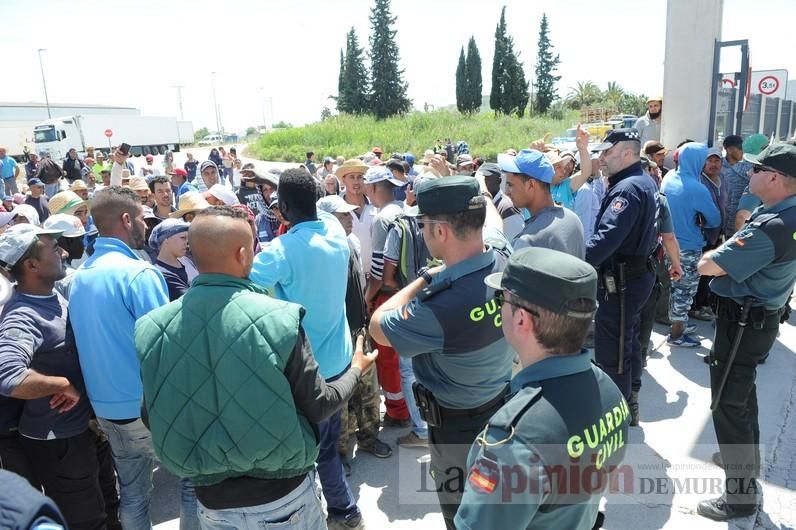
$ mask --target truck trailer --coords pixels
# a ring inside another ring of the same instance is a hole
[[[111,147],[124,143],[131,144],[131,154],[135,156],[164,153],[168,150],[179,151],[181,145],[193,144],[193,128],[191,122],[182,122],[173,117],[129,116],[125,115],[76,115],[50,119],[33,127],[33,136],[37,151],[47,151],[52,158],[57,160],[65,158],[69,150],[73,148],[83,155],[89,145],[110,155]]]

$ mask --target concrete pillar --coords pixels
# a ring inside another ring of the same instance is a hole
[[[723,0],[667,0],[667,20],[663,97],[662,132],[661,142],[670,149],[687,138],[706,143],[708,134],[714,51],[714,42],[721,39]]]

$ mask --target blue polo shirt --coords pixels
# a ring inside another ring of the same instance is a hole
[[[391,345],[401,357],[411,358],[417,381],[432,392],[442,406],[457,409],[468,409],[481,406],[497,396],[510,380],[512,363],[515,355],[503,336],[501,310],[494,298],[494,291],[483,283],[489,273],[502,271],[507,258],[491,249],[485,252],[446,268],[434,276],[430,289],[450,281],[450,286],[423,300],[416,298],[406,305],[383,315],[380,324]]]
[[[264,245],[262,251],[255,256],[250,278],[255,283],[269,289],[273,288],[277,298],[302,305],[306,311],[302,324],[323,378],[332,379],[346,370],[352,359],[352,345],[349,328],[346,319],[345,298],[348,274],[348,264],[350,252],[345,232],[338,219],[325,212],[318,212],[318,220],[302,222],[294,226],[285,234]]]
[[[14,177],[15,170],[17,163],[11,156],[6,156],[0,159],[0,176],[5,180]]]

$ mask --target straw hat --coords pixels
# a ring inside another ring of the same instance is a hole
[[[179,199],[179,209],[168,216],[171,218],[182,218],[185,214],[194,212],[205,209],[210,207],[210,205],[202,195],[198,192],[188,192],[181,195]]]
[[[88,188],[84,181],[80,179],[77,179],[71,184],[70,189],[72,191],[83,191],[88,190]]]
[[[140,176],[130,178],[128,186],[131,190],[136,191],[149,191],[149,188],[145,178]]]
[[[58,193],[49,199],[48,204],[48,208],[51,214],[56,215],[54,214],[64,213],[74,215],[74,212],[81,206],[82,206],[88,203],[77,195],[74,191],[67,190]]]
[[[357,159],[349,159],[339,166],[335,172],[336,176],[340,178],[347,174],[364,174],[369,168],[369,166],[361,160]]]

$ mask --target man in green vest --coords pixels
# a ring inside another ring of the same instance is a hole
[[[317,423],[335,413],[349,398],[361,376],[374,362],[377,351],[364,355],[361,336],[349,369],[333,383],[325,384],[301,325],[304,309],[298,305],[273,299],[248,279],[253,259],[253,236],[244,211],[224,206],[209,208],[196,215],[189,231],[189,242],[200,274],[183,297],[142,317],[136,324],[135,341],[141,364],[145,400],[156,453],[167,470],[194,483],[203,528],[243,528],[289,520],[301,529],[325,528],[325,519],[314,483],[314,469],[318,451]]]

